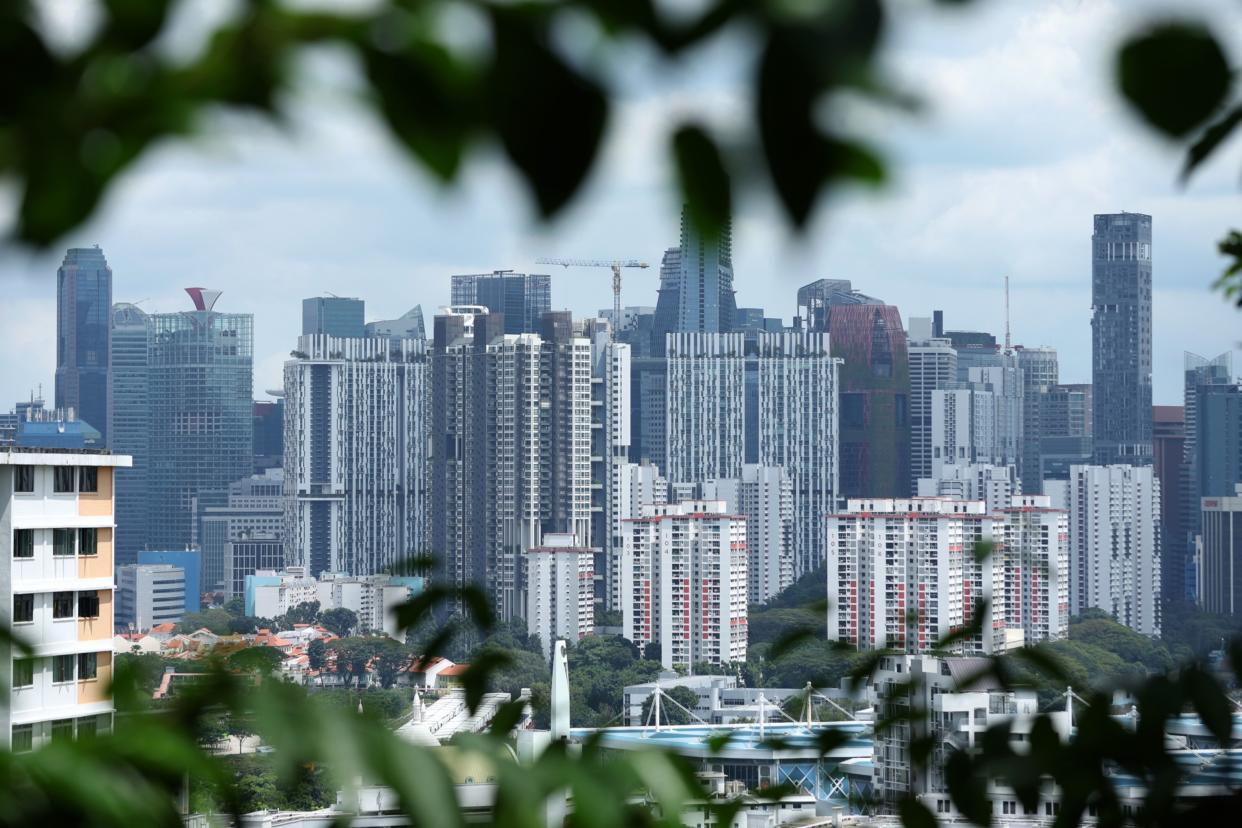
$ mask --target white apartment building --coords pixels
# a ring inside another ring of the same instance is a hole
[[[1108,611],[1118,622],[1145,635],[1159,635],[1161,628],[1160,588],[1161,568],[1160,484],[1151,467],[1120,465],[1073,465],[1067,481],[1045,480],[1044,485],[1054,505],[1069,511],[1070,577],[1070,612],[1075,615],[1090,607]]]
[[[975,546],[992,538],[992,520],[981,501],[960,501],[944,498],[849,499],[846,511],[828,517],[827,573],[828,605],[828,640],[852,643],[860,649],[895,649],[913,653],[926,652],[947,634],[971,623],[978,599],[992,600],[991,560],[976,560]],[[991,652],[992,607],[989,602],[982,635],[961,641],[957,648],[965,654]]]
[[[525,613],[528,633],[539,637],[546,658],[551,658],[555,640],[562,639],[574,644],[594,631],[594,548],[581,546],[573,534],[566,533],[547,533],[541,545],[528,549],[526,556],[527,578],[527,603]]]
[[[135,631],[146,631],[159,624],[180,622],[185,614],[185,589],[186,573],[182,568],[169,564],[131,564],[117,568],[117,603],[115,623],[118,627]]]
[[[748,559],[748,603],[753,604],[765,603],[793,582],[793,485],[781,467],[744,464],[739,478],[707,480],[699,487],[702,499],[723,501],[727,511],[745,516]]]
[[[837,384],[839,361],[831,356],[827,332],[786,331],[777,333],[669,333],[666,340],[667,380],[665,427],[668,481],[677,484],[697,484],[710,479],[739,477],[744,463],[783,467],[794,492],[794,577],[815,569],[823,559],[824,517],[835,508],[839,479],[839,429]]]
[[[428,492],[430,376],[424,341],[411,339],[351,338],[310,335],[299,337],[293,360],[285,362],[284,483],[287,506],[285,529],[286,561],[291,565],[306,567],[310,574],[344,571],[357,576],[376,573],[428,548]]]
[[[591,397],[592,416],[591,477],[591,528],[590,545],[596,549],[594,570],[604,607],[612,610],[620,599],[614,562],[619,560],[621,550],[620,517],[636,516],[628,511],[619,513],[628,492],[619,491],[628,480],[629,452],[632,443],[631,378],[631,345],[614,341],[610,324],[602,318],[583,322],[584,333],[591,341],[592,378]]]
[[[847,511],[830,517],[828,557],[828,640],[849,642],[863,649],[896,649],[915,654],[929,652],[942,637],[972,622],[979,598],[988,600],[980,635],[962,641],[953,648],[966,655],[1001,652],[1021,644],[1065,637],[1068,630],[1068,543],[1065,511],[1053,508],[1047,496],[1013,496],[1009,505],[989,513],[983,502],[938,497],[907,499],[850,499]],[[991,553],[981,560],[974,554],[978,544],[992,544]]]
[[[908,342],[907,347],[910,383],[911,474],[915,480],[932,476],[932,391],[946,389],[957,380],[957,353],[947,338],[933,338],[931,319],[911,317],[908,323]]]
[[[920,478],[917,483],[917,495],[921,497],[947,497],[963,500],[982,500],[989,512],[1009,505],[1014,495],[1021,494],[1022,488],[1016,465],[994,465],[986,463],[948,463],[941,466],[933,476]]]
[[[108,690],[112,670],[113,602],[114,469],[131,466],[131,457],[104,453],[7,449],[0,451],[0,622],[33,648],[32,658],[17,658],[10,645],[0,643],[0,683],[9,695],[0,706],[0,748],[26,751],[56,739],[111,730],[113,705]]]
[[[675,504],[653,505],[643,517],[625,520],[625,547],[622,564],[622,603],[624,636],[641,647],[652,642],[659,644],[662,664],[667,668],[705,662],[716,664],[745,661],[747,641],[747,558],[745,517],[727,512],[722,501],[687,501]]]
[[[996,451],[996,410],[992,392],[967,387],[932,390],[931,398],[931,477],[938,476],[942,467],[949,464],[999,463],[1000,459]]]
[[[614,481],[611,489],[610,526],[611,550],[608,561],[606,593],[609,597],[608,609],[621,609],[621,593],[622,589],[621,568],[624,551],[625,520],[642,516],[646,507],[669,502],[669,484],[655,464],[645,461],[641,464],[631,463],[619,463],[612,467]]]

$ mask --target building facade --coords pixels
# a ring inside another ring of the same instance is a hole
[[[1198,604],[1204,612],[1231,615],[1242,614],[1242,486],[1238,486],[1233,496],[1203,498],[1201,505],[1201,552],[1199,569]]]
[[[720,501],[688,501],[651,507],[643,517],[626,520],[622,573],[622,604],[624,637],[639,646],[658,644],[664,667],[689,666],[702,662],[722,665],[746,660],[747,630],[747,562],[745,518],[727,513]]]
[[[1159,635],[1161,628],[1161,571],[1160,486],[1152,468],[1120,464],[1111,466],[1073,466],[1068,481],[1046,481],[1045,489],[1052,497],[1052,504],[1069,512],[1070,570],[1070,610],[1074,616],[1091,607],[1109,612],[1120,623],[1145,635]]]
[[[1194,578],[1188,539],[1188,522],[1185,518],[1188,502],[1187,491],[1189,472],[1185,460],[1185,406],[1153,406],[1153,470],[1159,482],[1162,495],[1160,512],[1162,536],[1162,598],[1168,603],[1182,603],[1193,599]]]
[[[244,534],[226,542],[224,560],[225,579],[224,584],[224,596],[226,600],[245,595],[246,577],[262,570],[280,570],[285,568],[285,547],[282,534],[257,532]]]
[[[109,438],[109,405],[111,396],[110,365],[112,292],[112,272],[101,249],[96,247],[69,249],[57,274],[57,344],[55,386],[55,408],[61,410],[73,409],[77,417],[99,431],[106,445]]]
[[[151,414],[148,381],[148,348],[149,316],[135,304],[117,303],[112,307],[110,363],[112,386],[111,420],[107,429],[112,450],[132,457],[132,467],[117,475],[115,497],[118,528],[114,546],[117,566],[136,562],[138,550],[146,546],[150,501],[148,486],[150,471]]]
[[[539,332],[543,315],[551,310],[551,276],[544,274],[521,274],[510,271],[495,271],[489,274],[475,274],[455,275],[451,276],[451,302],[453,306],[483,306],[491,313],[501,315],[504,323],[504,334],[534,333]]]
[[[739,477],[709,480],[699,486],[699,496],[706,500],[724,502],[726,511],[745,516],[748,566],[747,594],[748,604],[764,604],[793,583],[793,526],[794,516],[792,483],[781,467],[744,464]]]
[[[33,648],[31,657],[17,658],[9,641],[0,643],[0,684],[7,696],[0,708],[0,748],[22,753],[55,740],[111,731],[113,706],[108,687],[112,677],[114,569],[113,553],[115,472],[130,465],[128,456],[86,452],[27,452],[10,448],[0,453],[0,567],[0,622]]]
[[[1093,415],[1094,463],[1103,466],[1118,464],[1150,465],[1152,461],[1151,431],[1152,387],[1152,217],[1142,213],[1095,214],[1092,241],[1092,269]]]
[[[327,571],[369,576],[429,551],[429,444],[430,365],[423,341],[306,336],[299,338],[295,358],[285,364],[284,471],[286,561],[315,575]]]
[[[148,317],[148,378],[150,422],[150,468],[147,481],[150,506],[144,541],[150,549],[180,549],[192,543],[194,501],[199,492],[222,489],[253,472],[253,317],[249,314],[226,314],[212,310],[220,292],[196,288],[188,288],[196,309],[180,313],[154,314]]]
[[[426,338],[423,311],[420,305],[416,305],[397,319],[370,322],[365,324],[365,335],[369,337],[383,337],[401,339],[415,339],[422,340]]]
[[[1014,465],[975,464],[943,464],[935,476],[918,480],[917,495],[921,497],[948,497],[961,500],[982,500],[989,512],[1008,506],[1014,496],[1024,491]]]
[[[658,295],[653,328],[653,348],[657,354],[663,353],[666,334],[680,332],[727,333],[735,329],[736,304],[731,254],[731,223],[727,222],[717,235],[710,237],[701,232],[684,208],[681,215],[680,245],[665,252],[661,265]]]
[[[357,338],[365,335],[364,319],[365,305],[362,299],[331,296],[305,298],[302,303],[302,336],[324,335],[340,338]]]
[[[931,476],[933,463],[932,411],[934,391],[948,388],[956,382],[957,354],[948,339],[931,337],[931,320],[924,318],[911,318],[907,350],[910,384],[909,406],[910,412],[910,439],[912,487],[916,485],[914,481]]]
[[[177,567],[183,574],[184,608],[186,612],[198,612],[202,607],[202,557],[198,549],[165,551],[141,550],[138,555],[138,565],[164,565]]]
[[[227,544],[232,540],[255,534],[273,535],[284,539],[288,505],[284,496],[283,468],[273,468],[231,483],[224,489],[199,492],[194,501],[194,533],[191,544],[200,551],[202,566],[202,589],[213,592],[227,589],[228,578],[225,557]]]
[[[581,546],[574,535],[566,533],[547,533],[540,545],[526,550],[527,586],[525,615],[528,633],[539,637],[546,658],[550,660],[556,639],[562,639],[574,644],[594,631],[594,608],[595,604],[594,571],[595,549]]]
[[[157,625],[167,623],[179,623],[185,615],[186,572],[180,567],[169,564],[130,564],[117,568],[117,596],[116,625],[137,632],[147,631]]]

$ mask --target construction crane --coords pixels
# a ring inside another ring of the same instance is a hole
[[[614,314],[612,319],[611,332],[612,338],[616,339],[616,332],[620,325],[621,319],[621,268],[649,268],[649,263],[634,259],[619,259],[609,260],[587,259],[555,258],[542,257],[535,261],[539,264],[559,265],[565,267],[607,267],[612,269],[613,307]]]

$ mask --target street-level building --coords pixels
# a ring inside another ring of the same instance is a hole
[[[41,452],[12,449],[0,452],[0,622],[34,649],[31,658],[16,658],[11,645],[0,642],[0,683],[8,697],[0,707],[0,749],[29,750],[54,740],[111,730],[113,705],[108,690],[112,670],[113,596],[114,471],[131,465],[129,456],[90,452]]]

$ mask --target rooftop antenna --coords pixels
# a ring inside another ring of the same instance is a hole
[[[1004,278],[1005,327],[1005,336],[1004,353],[1008,355],[1012,354],[1010,327],[1010,316],[1009,285],[1010,281],[1008,273]]]

